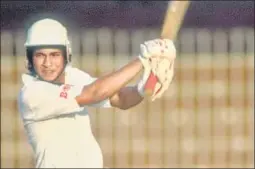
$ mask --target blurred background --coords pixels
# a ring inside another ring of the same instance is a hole
[[[90,113],[93,131],[102,149],[106,167],[179,167],[235,167],[254,168],[254,1],[192,1],[187,12],[176,42],[176,46],[178,51],[175,78],[170,88],[165,94],[163,98],[152,102],[145,101],[140,105],[128,110],[90,108]],[[73,56],[73,65],[95,76],[99,76],[118,69],[137,55],[139,51],[139,44],[144,41],[159,37],[167,3],[166,1],[1,1],[1,168],[10,168],[33,167],[34,161],[31,148],[26,137],[17,108],[17,95],[21,85],[21,74],[25,72],[25,50],[24,45],[27,28],[35,21],[45,17],[49,17],[59,20],[67,27],[72,44]],[[136,84],[136,78],[129,84]]]

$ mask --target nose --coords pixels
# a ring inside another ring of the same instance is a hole
[[[47,67],[51,66],[52,62],[51,64],[51,60],[49,56],[46,56],[44,59],[43,65],[46,67]]]

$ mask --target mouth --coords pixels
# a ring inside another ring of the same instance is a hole
[[[55,71],[51,70],[44,70],[43,73],[47,74],[51,74]]]

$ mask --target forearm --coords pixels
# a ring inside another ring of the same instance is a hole
[[[125,87],[121,89],[120,90],[120,91],[110,98],[110,103],[111,101],[112,106],[125,110],[135,106],[140,103],[143,99],[143,98],[139,93],[137,89],[137,86],[128,86],[130,87]]]
[[[128,64],[122,68],[116,71],[105,76],[101,77],[98,79],[93,83],[83,88],[82,93],[80,96],[76,97],[76,99],[79,105],[83,106],[84,105],[97,103],[110,97],[116,93],[123,87],[133,79],[142,69],[143,68],[142,64],[139,59],[135,59]]]

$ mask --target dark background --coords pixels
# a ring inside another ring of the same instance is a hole
[[[14,29],[26,27],[36,20],[43,17],[52,17],[61,21],[65,24],[80,27],[100,27],[104,26],[114,28],[128,28],[151,27],[161,27],[167,4],[167,1],[1,1],[1,29]],[[235,26],[254,27],[254,1],[193,1],[185,17],[183,27],[205,27],[207,28],[222,27],[226,28]]]

